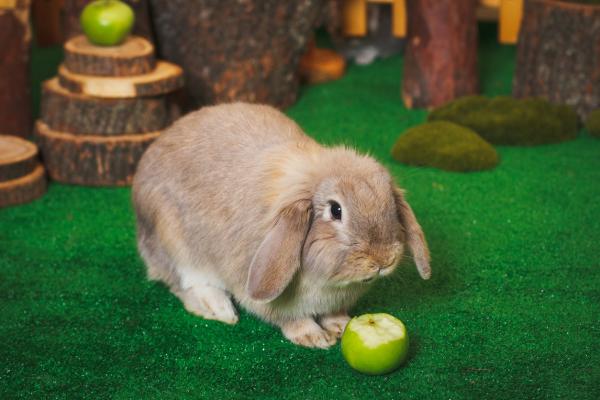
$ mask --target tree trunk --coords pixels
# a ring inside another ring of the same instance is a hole
[[[137,164],[146,148],[159,136],[161,132],[113,136],[91,136],[77,135],[51,130],[45,123],[38,121],[36,128],[36,132],[42,152],[44,162],[51,178],[60,182],[96,186],[121,186],[131,184]]]
[[[41,119],[53,130],[75,134],[96,135],[116,135],[151,132],[163,130],[181,115],[176,97],[171,94],[159,96],[122,99],[105,99],[71,93],[60,86],[55,78],[43,83],[42,88]]]
[[[181,88],[183,85],[183,72],[179,66],[164,61],[160,61],[156,63],[156,68],[149,73],[141,75],[118,77],[110,77],[76,74],[70,71],[62,64],[59,68],[59,81],[60,85],[72,93],[76,93],[103,98],[129,98],[143,96],[154,96],[169,93]]]
[[[0,127],[1,133],[27,137],[31,132],[31,105],[29,75],[29,54],[31,38],[31,31],[29,23],[30,7],[30,0],[17,0],[12,8],[0,8]]]
[[[65,40],[80,35],[82,31],[79,20],[80,15],[83,9],[92,0],[64,0],[63,13],[63,27]],[[122,0],[131,6],[135,14],[135,21],[132,33],[143,37],[153,42],[153,32],[150,19],[149,5],[147,0]]]
[[[34,171],[22,177],[0,183],[0,207],[2,207],[25,203],[33,200],[44,194],[46,190],[47,183],[43,166],[39,163],[34,170]]]
[[[542,96],[553,102],[574,106],[580,117],[585,118],[589,112],[600,107],[600,5],[567,3],[553,0],[527,0],[525,4],[523,19],[518,40],[516,69],[513,88],[513,94],[518,97]]]
[[[311,37],[315,22],[322,11],[324,0],[303,0],[291,1],[269,0],[220,1],[206,0],[189,1],[179,0],[150,0],[158,49],[161,56],[182,66],[185,72],[186,89],[195,106],[238,100],[267,103],[282,107],[290,106],[296,99],[298,87],[297,66],[307,41]]]
[[[407,0],[408,33],[404,67],[402,95],[407,108],[435,107],[461,96],[477,93],[479,89],[477,65],[477,37],[476,0]]]
[[[68,70],[77,74],[100,76],[130,76],[150,73],[155,68],[156,64],[153,45],[143,37],[129,36],[122,45],[116,46],[104,47],[91,44],[85,36],[79,35],[67,41],[64,46],[65,65]]]

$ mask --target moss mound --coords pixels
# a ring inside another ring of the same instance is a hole
[[[589,134],[595,137],[600,138],[600,109],[598,109],[591,112],[588,117],[585,126]]]
[[[490,169],[496,166],[499,160],[497,153],[491,145],[471,130],[451,122],[443,121],[437,121],[423,124],[409,129],[399,137],[392,149],[392,157],[398,161],[411,165],[422,166],[429,166],[446,170],[463,172]]]
[[[559,142],[576,138],[578,129],[578,118],[576,113],[571,107],[564,105],[554,105],[543,99],[533,98],[519,100],[511,97],[502,96],[494,98],[488,98],[481,96],[465,96],[432,111],[427,118],[431,121],[442,120],[450,121],[472,129],[489,142],[500,145],[535,145]]]

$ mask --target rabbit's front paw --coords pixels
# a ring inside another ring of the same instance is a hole
[[[334,335],[321,328],[313,319],[307,318],[308,319],[297,320],[283,324],[281,328],[284,336],[294,343],[302,346],[314,348],[321,348],[325,349],[335,344],[337,340]]]
[[[344,330],[346,326],[350,319],[350,318],[345,312],[343,313],[333,314],[322,316],[319,321],[320,325],[328,332],[338,338],[341,337]]]
[[[209,286],[194,286],[184,291],[177,294],[182,301],[186,310],[196,315],[203,317],[207,319],[216,320],[229,324],[236,324],[238,321],[238,316],[234,305],[226,292],[217,288]]]

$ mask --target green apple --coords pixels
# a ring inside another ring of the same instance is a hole
[[[87,4],[80,16],[80,24],[88,40],[94,44],[102,46],[112,46],[120,44],[127,36],[130,32],[133,26],[134,20],[134,13],[130,6],[118,0],[97,0]]]
[[[402,364],[408,355],[409,339],[405,325],[398,319],[391,315],[384,313],[365,314],[350,320],[345,329],[341,341],[341,348],[343,356],[351,367],[362,373],[373,375],[385,374],[394,370]]]

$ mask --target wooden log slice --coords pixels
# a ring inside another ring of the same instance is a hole
[[[45,123],[38,121],[36,125],[36,134],[39,140],[42,156],[50,177],[58,182],[97,186],[121,186],[131,184],[138,162],[146,148],[159,136],[161,132],[154,132],[141,134],[114,136],[89,136],[77,135],[51,130]]]
[[[143,96],[153,96],[167,93],[175,91],[183,86],[183,70],[178,66],[168,62],[158,61],[154,70],[150,73],[139,75],[123,77],[103,77],[97,76],[76,74],[68,70],[63,63],[59,68],[59,82],[61,86],[74,93],[78,93],[103,98],[129,98]]]
[[[43,83],[42,87],[41,118],[52,130],[66,132],[73,134],[102,135],[117,135],[158,131],[162,130],[172,123],[180,114],[179,106],[173,95],[169,95],[116,99],[97,98],[81,94],[71,93],[60,86],[56,77]]]
[[[29,202],[39,197],[45,193],[47,184],[44,168],[41,164],[37,164],[37,165],[32,172],[22,177],[0,183],[0,207],[4,207]]]
[[[93,44],[82,34],[67,41],[64,46],[65,67],[70,71],[77,74],[100,76],[130,76],[150,73],[155,68],[156,62],[154,55],[154,47],[148,40],[137,36],[129,36],[123,44],[116,46],[97,46]]]
[[[15,136],[4,135],[0,135],[0,182],[7,181],[22,177],[33,172],[38,162],[37,158],[38,154],[38,150],[35,144]]]

